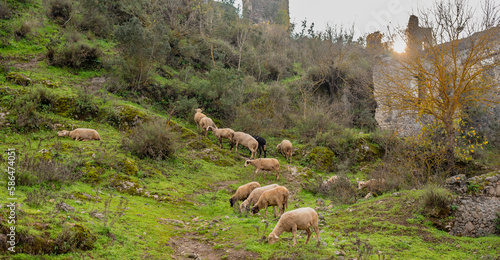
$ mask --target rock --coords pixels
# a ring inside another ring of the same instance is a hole
[[[322,241],[321,242],[321,246],[325,247],[329,246],[328,245],[326,242]]]
[[[466,225],[466,231],[470,233],[471,232],[474,230],[474,226],[470,220]]]
[[[215,237],[219,234],[217,232],[213,232],[211,235],[214,237]]]
[[[323,200],[321,199],[317,199],[316,202],[317,205],[320,206],[324,206],[325,204]]]
[[[75,208],[63,202],[56,204],[57,209],[62,210],[64,210],[66,212],[74,212],[75,210]]]

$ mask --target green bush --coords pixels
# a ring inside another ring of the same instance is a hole
[[[0,20],[5,19],[10,19],[12,16],[12,12],[8,4],[7,3],[2,1],[1,3],[0,1]]]
[[[123,147],[129,150],[133,154],[142,159],[145,158],[149,158],[157,160],[162,160],[174,155],[176,148],[176,138],[173,132],[168,129],[165,121],[161,120],[151,120],[150,122],[144,123],[139,125],[133,129],[131,134],[126,137],[122,140]]]

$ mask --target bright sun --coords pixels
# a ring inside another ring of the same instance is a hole
[[[398,53],[402,53],[404,52],[406,47],[406,43],[403,40],[399,39],[395,41],[393,45],[393,50]]]

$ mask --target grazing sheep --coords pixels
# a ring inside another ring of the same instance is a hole
[[[83,141],[96,140],[100,140],[100,137],[97,131],[92,129],[80,128],[78,128],[72,131],[63,130],[58,132],[58,136],[62,137],[63,136],[68,136],[75,140],[76,141],[80,140]]]
[[[232,129],[228,128],[223,128],[219,129],[215,127],[209,126],[208,125],[207,131],[209,131],[211,130],[216,137],[217,137],[220,143],[220,148],[222,148],[222,138],[226,138],[230,141],[232,140],[235,132]]]
[[[279,175],[280,165],[278,160],[273,158],[258,158],[260,159],[250,160],[246,160],[244,166],[247,167],[248,165],[252,165],[256,167],[256,172],[255,170],[254,176],[261,170],[272,171],[276,171],[276,177],[278,181],[279,179]]]
[[[292,144],[289,140],[284,140],[275,148],[280,151],[282,155],[286,157],[286,160],[291,164],[292,155],[293,151]]]
[[[251,192],[247,199],[240,204],[240,212],[247,211],[249,211],[251,206],[256,203],[257,203],[262,193],[268,190],[275,188],[279,186],[278,184],[270,184],[272,185],[263,186],[265,187],[256,188]]]
[[[251,182],[249,183],[248,183],[239,187],[235,193],[230,199],[230,203],[231,207],[238,201],[242,201],[247,199],[251,192],[255,189],[260,187],[260,184],[257,182]]]
[[[250,159],[255,158],[256,158],[257,155],[256,155],[258,147],[258,142],[250,135],[243,132],[235,132],[233,136],[232,144],[231,145],[231,150],[233,146],[233,144],[236,144],[236,153],[238,150],[238,145],[240,144],[246,147],[250,150],[251,154]]]
[[[198,132],[199,130],[199,123],[202,118],[206,117],[206,115],[202,113],[202,109],[199,108],[195,109],[195,111],[194,120],[197,127]]]
[[[253,138],[257,140],[258,144],[258,154],[259,158],[262,152],[264,153],[264,158],[268,157],[267,156],[266,147],[266,140],[263,138],[259,136],[254,136],[252,135]]]
[[[208,131],[208,127],[210,127],[217,128],[217,127],[211,118],[207,117],[203,117],[200,121],[199,124],[203,131],[205,131],[205,137],[207,137]]]
[[[273,189],[263,192],[258,201],[252,208],[252,214],[256,214],[260,209],[264,208],[264,217],[266,217],[267,209],[268,206],[273,206],[273,209],[274,217],[276,217],[276,213],[274,209],[274,206],[277,206],[281,216],[284,213],[286,208],[288,208],[288,202],[289,192],[287,188],[282,186],[280,186]]]
[[[305,230],[307,233],[307,238],[304,244],[307,244],[309,240],[312,233],[310,229],[311,225],[313,227],[316,234],[317,246],[319,246],[319,240],[318,215],[316,211],[309,207],[297,209],[284,213],[280,218],[276,226],[273,231],[269,234],[268,238],[268,242],[270,245],[276,243],[283,232],[291,232],[293,235],[293,247],[297,244],[296,234],[297,230]]]
[[[376,191],[380,191],[380,189],[386,182],[386,180],[382,178],[378,179],[373,179],[366,181],[357,181],[358,185],[358,189],[361,190],[367,188],[371,191],[369,192]]]

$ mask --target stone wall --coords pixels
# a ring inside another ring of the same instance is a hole
[[[463,175],[459,175],[451,177],[446,181],[445,187],[459,195],[452,204],[454,207],[458,207],[453,213],[455,220],[451,227],[449,234],[459,236],[477,237],[492,234],[499,234],[495,226],[495,220],[500,212],[500,172],[497,172],[475,177],[468,179]]]

